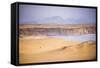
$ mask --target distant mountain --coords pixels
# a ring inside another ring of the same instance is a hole
[[[27,25],[27,23],[30,24],[90,24],[88,23],[92,24],[91,20],[85,21],[85,19],[75,18],[68,18],[64,19],[60,16],[52,16],[54,17],[49,17],[42,19],[36,20],[32,19],[34,20],[26,23]],[[94,22],[93,21],[93,23],[94,23]]]
[[[64,19],[62,17],[58,16],[54,16],[52,17],[48,17],[44,19],[37,21],[39,23],[46,23],[44,24],[53,23],[57,23],[57,24],[65,22],[64,21]]]
[[[38,20],[37,23],[42,24],[40,23],[46,24],[50,23],[59,24],[83,24],[81,23],[85,24],[90,23],[91,24],[92,23],[91,20],[85,21],[85,19],[75,18],[69,18],[63,19],[62,17],[58,16],[54,16],[52,17],[48,17],[44,19]]]

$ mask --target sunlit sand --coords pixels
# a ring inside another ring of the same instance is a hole
[[[19,63],[23,64],[28,63],[36,63],[49,62],[64,61],[70,61],[85,60],[92,60],[96,58],[96,42],[91,40],[90,41],[86,41],[82,42],[83,41],[78,41],[66,40],[61,38],[57,38],[44,36],[31,36],[29,37],[19,38]]]

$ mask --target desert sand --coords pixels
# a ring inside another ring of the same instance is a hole
[[[43,37],[39,36],[41,37],[37,36],[39,37],[31,37],[19,38],[19,62],[20,64],[31,63],[36,63],[49,62],[64,61],[70,61],[85,60],[92,60],[96,58],[96,42],[92,40],[82,42],[82,41],[65,40],[65,39],[51,37],[41,36]]]

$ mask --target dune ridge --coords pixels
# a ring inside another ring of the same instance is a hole
[[[96,55],[95,56],[96,52],[96,41],[91,40],[82,42],[78,41],[74,41],[62,39],[56,38],[52,38],[48,37],[50,38],[35,39],[24,39],[20,38],[20,45],[19,49],[20,47],[19,51],[20,57],[19,56],[20,60],[19,58],[20,63],[39,63],[46,62],[61,61],[69,61],[84,60],[91,60],[95,59]]]

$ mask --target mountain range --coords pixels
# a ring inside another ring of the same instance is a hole
[[[26,23],[24,22],[25,24],[29,23],[27,24],[91,24],[95,23],[90,20],[87,20],[79,18],[67,18],[65,19],[59,16],[54,16],[52,17],[48,17],[43,19],[35,20],[33,18],[33,21],[27,22]]]

